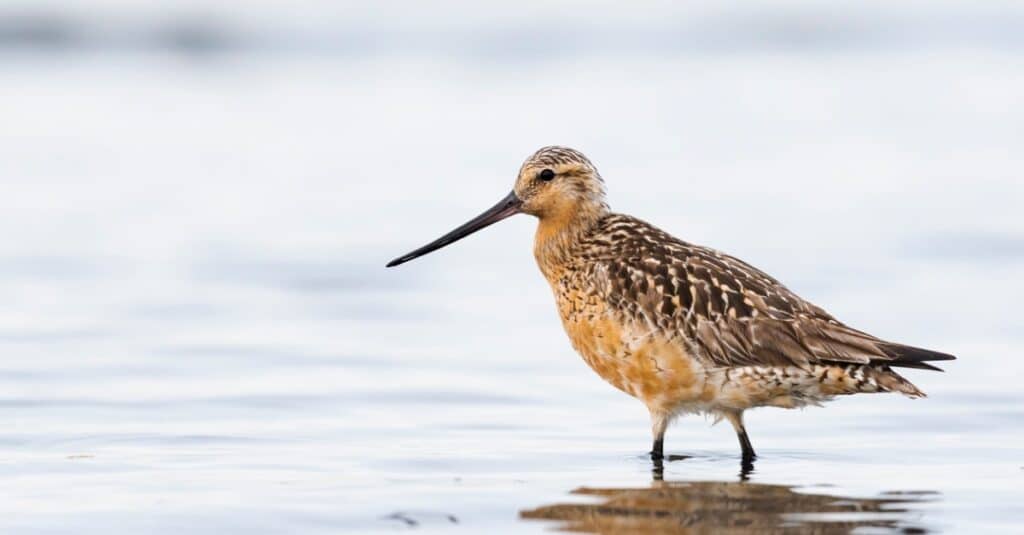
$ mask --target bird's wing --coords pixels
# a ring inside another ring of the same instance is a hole
[[[596,239],[602,252],[591,255],[589,273],[602,287],[605,300],[612,309],[628,317],[641,320],[670,337],[679,337],[697,347],[697,354],[711,365],[727,367],[758,365],[805,367],[817,363],[856,363],[889,362],[897,357],[888,343],[842,324],[822,309],[802,299],[770,276],[738,259],[711,249],[683,242],[644,222],[619,215],[620,221],[611,220]]]

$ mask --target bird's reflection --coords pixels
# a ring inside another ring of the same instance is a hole
[[[663,469],[656,463],[652,485],[642,488],[579,488],[572,493],[595,499],[590,503],[554,504],[520,512],[522,518],[560,522],[562,531],[614,534],[642,533],[787,533],[840,534],[866,530],[897,531],[904,533],[924,533],[929,530],[921,521],[922,513],[908,506],[914,503],[937,500],[939,494],[931,492],[911,492],[887,493],[874,498],[850,497],[804,491],[790,486],[763,484],[746,481],[753,465],[742,467],[739,482],[711,481],[670,482],[662,480]]]

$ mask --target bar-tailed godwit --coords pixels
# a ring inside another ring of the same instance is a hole
[[[533,255],[553,291],[563,325],[573,345],[590,367],[614,387],[641,400],[650,412],[653,436],[652,458],[661,460],[666,427],[678,415],[697,412],[729,420],[736,430],[745,462],[756,456],[743,424],[744,410],[764,406],[794,408],[824,403],[837,395],[894,391],[916,399],[925,393],[892,369],[896,367],[940,370],[927,361],[953,360],[951,355],[882,340],[841,323],[823,309],[799,297],[769,275],[736,258],[713,249],[684,242],[639,219],[609,211],[603,180],[591,161],[576,150],[554,146],[540,149],[522,164],[512,192],[489,210],[440,238],[387,264],[393,267],[447,245],[513,214],[526,213],[538,218]]]

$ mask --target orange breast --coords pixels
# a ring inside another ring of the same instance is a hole
[[[613,386],[643,401],[651,408],[671,410],[683,402],[707,402],[715,393],[706,391],[706,379],[703,367],[689,355],[683,341],[669,336],[638,321],[632,321],[609,309],[598,296],[577,290],[561,292],[556,291],[563,324],[573,345],[592,369]]]

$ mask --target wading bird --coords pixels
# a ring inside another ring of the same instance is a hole
[[[894,391],[916,399],[926,394],[892,369],[896,367],[940,370],[927,361],[953,360],[954,356],[882,340],[843,324],[821,308],[796,295],[772,277],[738,259],[715,250],[685,242],[637,218],[609,211],[603,180],[592,162],[575,149],[553,146],[540,149],[522,164],[512,192],[490,209],[446,235],[387,264],[390,268],[441,248],[514,214],[527,213],[539,219],[534,246],[535,259],[552,289],[565,330],[575,348],[594,371],[618,389],[641,400],[650,412],[653,436],[652,459],[661,460],[667,425],[678,415],[697,412],[728,420],[736,430],[745,463],[756,457],[742,420],[745,409],[764,406],[788,408],[818,405],[838,395]]]

